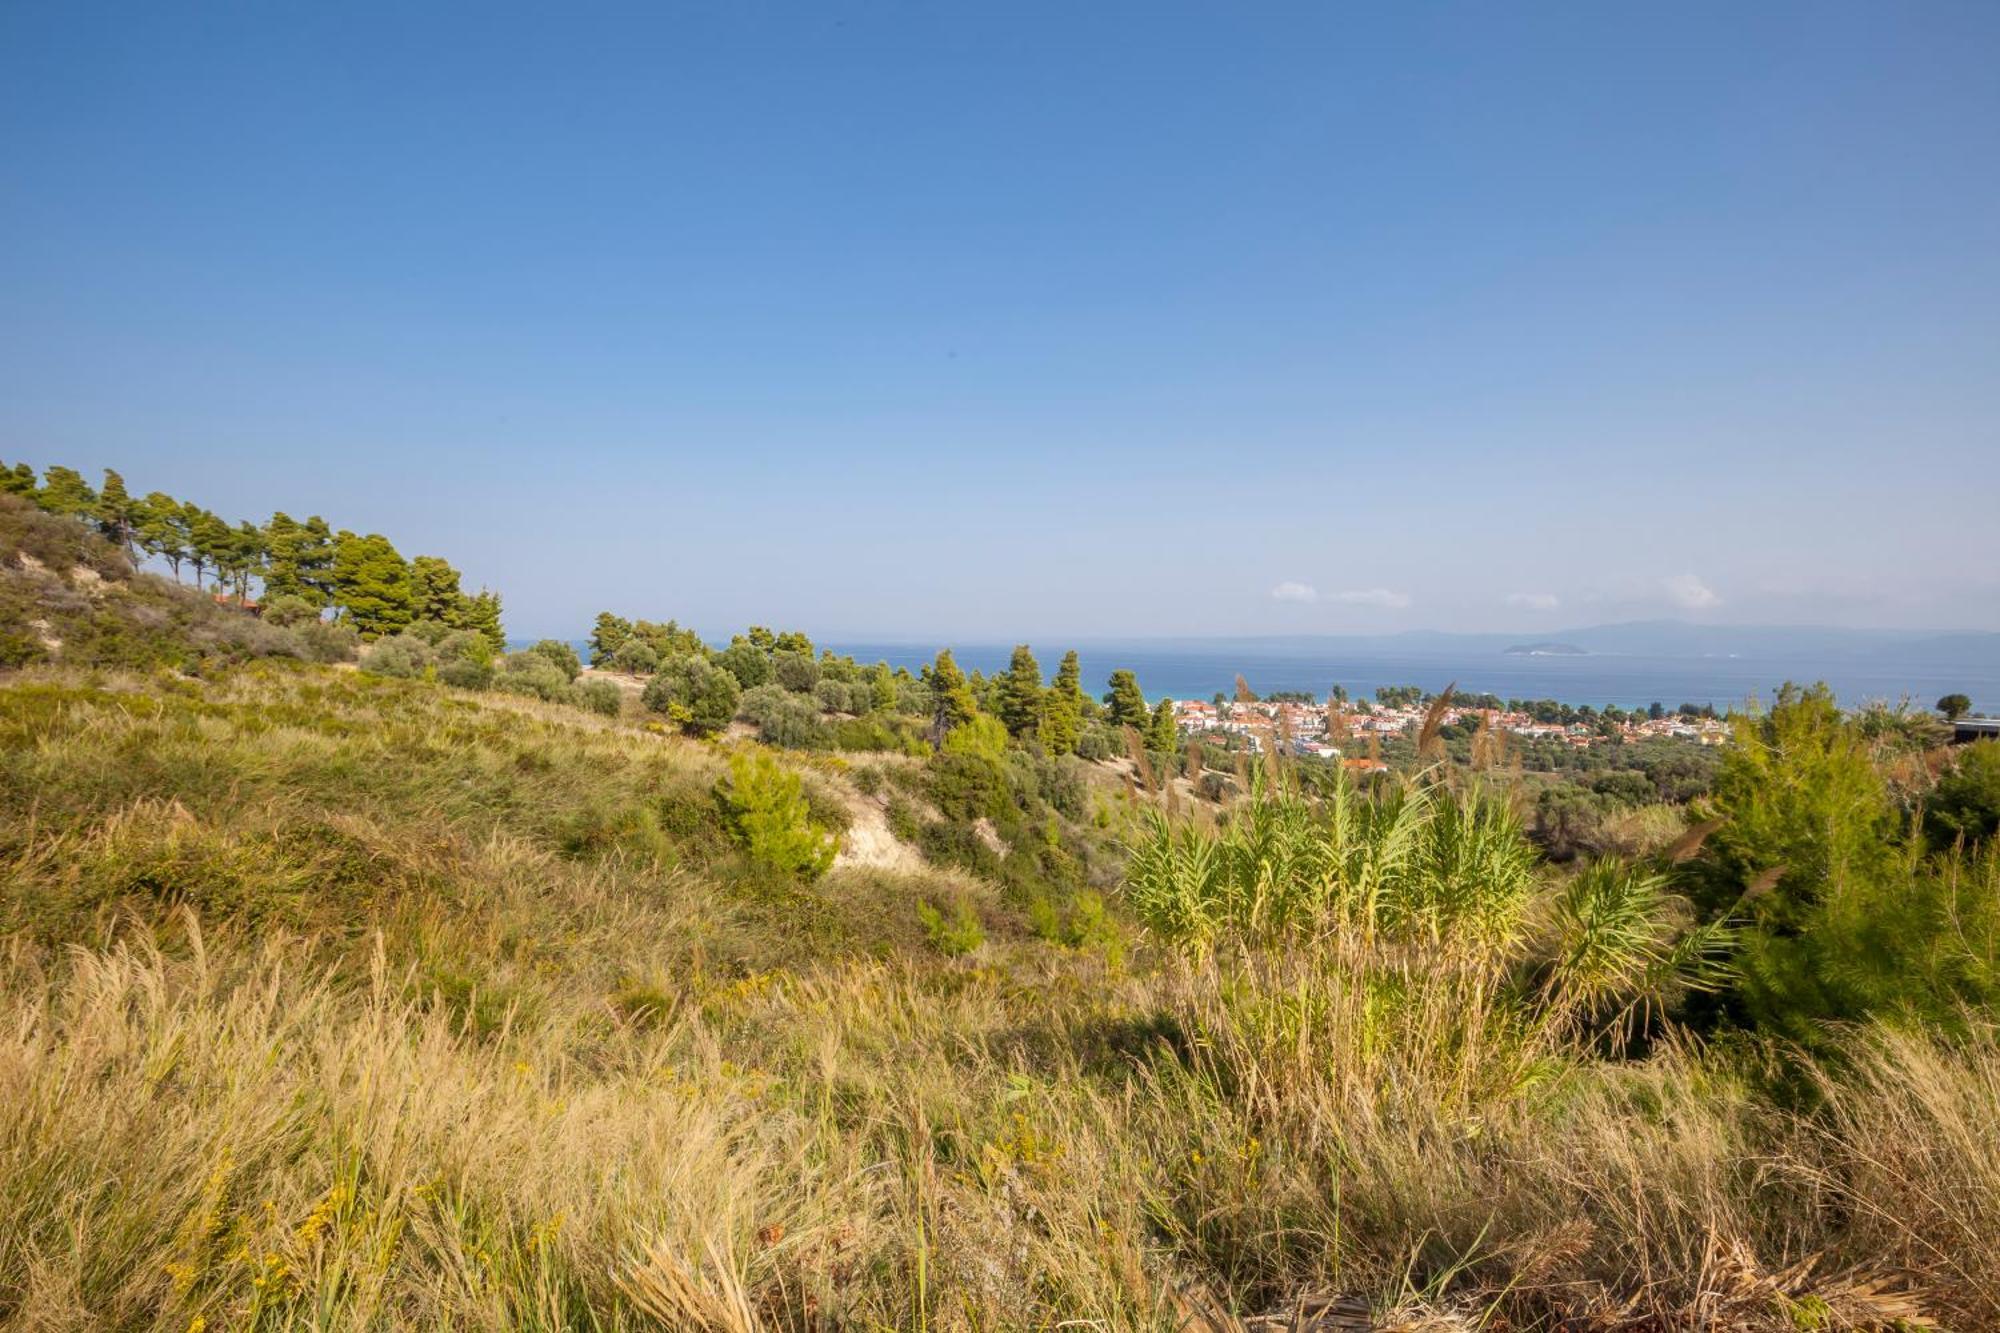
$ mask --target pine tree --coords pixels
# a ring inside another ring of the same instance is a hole
[[[1114,726],[1130,726],[1143,731],[1150,723],[1150,712],[1134,673],[1126,668],[1112,671],[1109,682],[1110,688],[1106,698],[1110,711],[1110,720]]]
[[[233,554],[234,534],[227,524],[214,513],[190,505],[184,507],[190,540],[191,560],[196,570],[197,587],[201,582],[203,568],[214,569],[219,576]]]
[[[0,463],[0,492],[17,495],[32,501],[36,495],[38,487],[37,476],[33,468],[28,463],[18,463],[9,468]]]
[[[97,497],[79,472],[66,467],[52,466],[46,470],[41,488],[36,495],[36,502],[48,512],[67,516],[90,517]]]
[[[1050,755],[1074,754],[1081,737],[1084,699],[1081,688],[1079,655],[1072,649],[1061,660],[1053,685],[1043,696],[1041,717],[1037,726],[1038,740]]]
[[[441,557],[418,555],[410,563],[416,621],[428,620],[457,627],[457,622],[463,618],[467,599],[461,588],[461,574]]]
[[[633,637],[634,629],[630,622],[608,611],[598,613],[590,638],[590,658],[592,666],[601,666],[610,662],[620,648]]]
[[[141,551],[167,561],[176,581],[180,581],[180,566],[189,555],[183,505],[165,493],[156,491],[148,494],[142,502],[137,521],[137,536]]]
[[[297,556],[298,579],[304,590],[301,594],[318,606],[333,606],[336,588],[334,573],[336,538],[329,525],[322,517],[315,515],[307,519],[298,545]]]
[[[323,604],[316,591],[308,588],[305,582],[305,562],[309,557],[309,539],[306,527],[280,510],[273,514],[263,531],[263,540],[267,555],[264,579],[264,593],[266,601],[281,596],[300,597],[315,605]]]
[[[455,627],[472,630],[482,635],[495,654],[505,652],[506,638],[501,618],[502,605],[499,594],[483,588],[480,592],[466,599],[462,614],[462,622]]]
[[[1011,736],[1019,738],[1033,730],[1039,722],[1044,688],[1041,670],[1028,644],[1021,644],[1014,649],[1009,668],[999,684],[999,715]]]
[[[878,662],[870,674],[871,707],[876,712],[892,712],[896,708],[899,694],[895,675],[886,662]]]
[[[263,577],[267,570],[266,559],[267,549],[261,529],[248,521],[240,521],[233,533],[231,570],[235,583],[235,593],[240,602],[249,601],[251,579]]]
[[[101,532],[136,558],[134,547],[134,530],[137,505],[129,493],[120,474],[113,470],[105,469],[103,485],[97,495],[93,515]]]
[[[1178,745],[1178,730],[1171,699],[1163,699],[1153,712],[1146,733],[1147,749],[1171,755],[1176,752]]]
[[[977,705],[969,683],[957,665],[949,649],[939,651],[930,673],[930,682],[934,699],[933,741],[939,745],[953,728],[966,724],[978,715]]]
[[[386,538],[378,534],[360,536],[344,531],[336,537],[333,573],[336,601],[353,627],[365,638],[372,639],[407,627],[414,619],[415,595],[409,566]]]

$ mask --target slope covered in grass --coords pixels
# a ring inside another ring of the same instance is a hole
[[[2000,1268],[1981,1239],[2000,1229],[1991,1129],[2000,1121],[2000,1035],[1975,1015],[1958,1042],[1859,1028],[1823,1059],[1791,1062],[1781,1101],[1760,1061],[1662,1043],[1643,1061],[1615,1061],[1564,1024],[1525,1027],[1515,978],[1539,978],[1562,889],[1498,841],[1506,829],[1449,803],[1423,819],[1468,821],[1462,841],[1438,835],[1421,884],[1384,852],[1407,813],[1354,811],[1350,834],[1282,810],[1210,854],[1148,842],[1137,907],[1186,889],[1162,854],[1232,856],[1245,877],[1212,883],[1225,912],[1259,913],[1253,888],[1317,864],[1372,867],[1382,911],[1239,948],[1159,948],[1116,908],[1104,931],[1044,940],[999,887],[960,873],[840,865],[812,881],[756,866],[725,814],[729,748],[521,700],[294,664],[260,664],[209,679],[31,672],[0,683],[0,1237],[0,1322],[28,1328],[998,1328],[1229,1329],[1315,1293],[1350,1293],[1413,1328],[1705,1316],[1731,1327],[1879,1326],[1924,1311],[1962,1328],[2000,1321]],[[867,800],[837,759],[796,767],[805,804],[831,828]],[[964,904],[985,937],[957,957],[919,919],[921,901]],[[1459,925],[1439,887],[1491,873],[1516,879]],[[1498,920],[1520,965],[1491,952]]]

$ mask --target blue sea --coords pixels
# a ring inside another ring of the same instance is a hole
[[[1044,673],[1052,674],[1066,646],[1078,649],[1087,691],[1101,693],[1113,668],[1134,669],[1147,697],[1202,698],[1232,692],[1239,672],[1256,692],[1305,691],[1322,698],[1337,684],[1354,697],[1367,697],[1379,686],[1414,685],[1434,691],[1454,682],[1461,691],[1524,699],[1553,699],[1576,705],[1642,707],[1656,701],[1671,707],[1686,703],[1724,708],[1769,698],[1787,681],[1828,683],[1845,706],[1906,699],[1926,709],[1945,693],[1967,693],[1976,711],[2000,714],[2000,659],[1924,653],[1920,645],[1882,648],[1864,655],[1656,656],[1593,653],[1577,656],[1532,656],[1468,648],[1429,652],[1229,640],[1185,641],[1135,640],[1036,644]],[[914,670],[933,659],[939,645],[910,642],[835,641],[820,645],[867,663],[882,661]],[[967,642],[950,644],[960,666],[990,674],[1006,669],[1013,644]]]

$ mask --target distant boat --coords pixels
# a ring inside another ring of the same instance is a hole
[[[1539,656],[1590,656],[1588,650],[1571,644],[1555,642],[1540,643],[1508,646],[1503,653],[1510,655]]]

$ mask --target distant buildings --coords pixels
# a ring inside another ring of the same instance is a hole
[[[1330,759],[1343,757],[1335,738],[1329,736],[1330,705],[1289,701],[1215,702],[1192,700],[1175,702],[1174,711],[1181,732],[1188,735],[1221,734],[1244,737],[1252,749],[1260,751],[1274,737],[1292,752]],[[1559,723],[1538,720],[1528,713],[1495,709],[1447,708],[1442,724],[1481,723],[1495,730],[1523,738],[1561,741],[1581,749],[1597,744],[1660,738],[1680,739],[1707,745],[1721,743],[1727,736],[1727,724],[1719,718],[1691,718],[1672,713],[1658,718],[1631,716],[1615,723]],[[1427,709],[1421,706],[1397,707],[1372,704],[1348,706],[1339,713],[1340,724],[1359,742],[1371,734],[1391,736],[1414,731],[1422,726]]]

